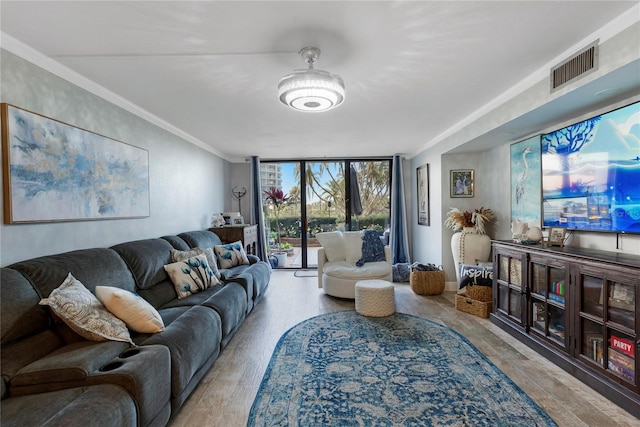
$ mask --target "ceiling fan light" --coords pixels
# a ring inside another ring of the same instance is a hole
[[[320,112],[329,110],[341,105],[345,97],[345,89],[343,80],[338,76],[325,71],[313,69],[313,65],[321,52],[316,48],[303,48],[300,53],[309,65],[309,70],[297,70],[281,79],[278,85],[278,97],[282,103],[298,111],[313,112]]]

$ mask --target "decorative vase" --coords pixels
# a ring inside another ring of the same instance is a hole
[[[286,263],[287,257],[287,253],[285,252],[275,252],[273,255],[276,257],[277,261],[277,268],[284,268]]]
[[[457,232],[452,236],[451,245],[452,252],[456,274],[456,278],[458,285],[460,282],[460,264],[470,264],[474,265],[478,262],[485,262],[489,260],[491,249],[491,238],[486,234],[479,234],[474,227],[464,227],[461,232]]]

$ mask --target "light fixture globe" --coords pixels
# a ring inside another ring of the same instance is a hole
[[[298,52],[309,66],[307,70],[297,70],[283,77],[278,84],[278,96],[282,103],[298,111],[311,112],[320,112],[329,110],[341,105],[345,97],[345,86],[341,77],[322,70],[315,70],[313,66],[320,54],[320,49],[313,47],[305,47]]]

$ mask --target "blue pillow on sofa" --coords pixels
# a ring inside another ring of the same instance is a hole
[[[376,230],[371,229],[369,230],[364,230],[363,235],[362,252],[362,256],[356,263],[357,266],[363,266],[367,262],[386,261],[384,246]]]

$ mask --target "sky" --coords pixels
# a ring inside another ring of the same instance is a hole
[[[290,162],[288,163],[282,163],[282,188],[285,193],[289,194],[292,187],[297,186],[298,182],[295,176],[294,171],[297,162]],[[320,181],[325,182],[329,180],[329,176],[325,171],[322,176]],[[311,202],[317,201],[317,197],[315,195],[311,195]],[[336,168],[332,168],[332,172],[338,169]]]

